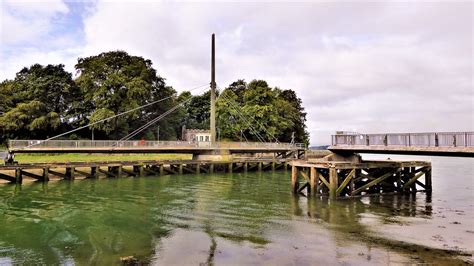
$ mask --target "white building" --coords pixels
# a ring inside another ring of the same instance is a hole
[[[211,134],[210,135],[210,130],[200,129],[184,129],[183,132],[182,137],[184,141],[195,142],[210,142],[210,138]]]

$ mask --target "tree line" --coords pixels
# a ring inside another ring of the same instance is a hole
[[[75,68],[77,72],[76,78],[64,69],[62,64],[44,66],[37,64],[24,68],[17,73],[14,79],[7,79],[0,83],[0,142],[4,143],[9,139],[45,139],[79,127],[87,125],[156,101],[159,102],[119,117],[98,123],[63,137],[69,139],[90,139],[93,133],[95,139],[120,139],[170,109],[184,102],[178,109],[137,135],[133,139],[162,140],[180,140],[182,125],[188,128],[209,129],[210,90],[193,97],[190,91],[185,91],[178,94],[154,69],[150,60],[121,51],[113,51],[85,58],[79,58]],[[306,115],[301,100],[294,91],[270,87],[264,80],[254,80],[248,83],[243,80],[238,80],[218,92],[218,99],[216,105],[218,136],[221,140],[248,141],[271,141],[290,142],[294,133],[295,141],[309,143],[309,138],[305,125]]]

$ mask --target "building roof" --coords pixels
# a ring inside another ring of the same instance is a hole
[[[204,129],[186,129],[186,131],[184,132],[189,133],[210,133],[210,130]]]

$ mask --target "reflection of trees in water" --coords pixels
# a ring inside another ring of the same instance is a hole
[[[145,260],[152,256],[152,243],[154,239],[166,236],[169,232],[168,228],[163,227],[161,223],[156,223],[150,215],[161,216],[156,212],[151,212],[153,198],[142,193],[144,180],[136,179],[130,185],[130,180],[112,180],[65,182],[61,182],[45,184],[31,184],[23,185],[20,194],[17,189],[15,196],[9,199],[8,207],[4,211],[0,228],[0,240],[2,248],[0,256],[10,257],[16,262],[51,264],[57,264],[72,261],[79,264],[112,264],[117,263],[120,256],[134,255]],[[165,206],[170,202],[170,198],[160,199],[160,203]],[[1,189],[0,194],[3,194],[5,188]],[[3,247],[12,247],[7,250]]]

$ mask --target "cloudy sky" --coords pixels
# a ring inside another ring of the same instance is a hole
[[[0,0],[0,80],[12,79],[22,67],[34,64],[65,64],[67,70],[75,73],[74,66],[78,58],[118,49],[152,60],[160,75],[167,79],[167,83],[179,91],[208,83],[210,76],[210,34],[216,32],[217,82],[221,88],[238,79],[265,79],[272,86],[295,90],[302,99],[308,115],[308,127],[313,145],[330,143],[330,134],[337,130],[343,130],[367,133],[390,132],[457,131],[474,130],[473,39],[473,19],[474,5],[472,1],[412,2],[345,1],[317,2],[221,2],[127,1]]]

